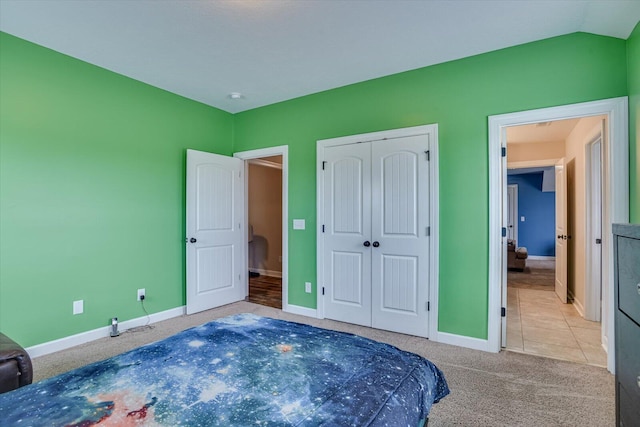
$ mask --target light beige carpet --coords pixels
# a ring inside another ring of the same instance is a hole
[[[432,408],[429,426],[600,426],[615,425],[614,377],[602,368],[510,352],[489,353],[432,342],[425,339],[327,320],[320,320],[286,313],[280,310],[246,302],[240,302],[189,316],[183,316],[155,324],[153,329],[142,329],[136,332],[125,332],[117,338],[108,337],[56,353],[34,359],[35,381],[64,372],[89,363],[107,358],[144,344],[158,340],[190,327],[232,314],[248,312],[356,334],[387,343],[421,355],[434,362],[444,372],[452,393]]]

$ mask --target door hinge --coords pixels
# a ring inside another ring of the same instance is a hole
[[[430,150],[426,150],[425,152],[426,156],[426,160],[429,161],[430,161]]]
[[[426,303],[426,310],[429,311],[430,311],[430,303],[428,300]]]
[[[427,226],[426,229],[426,236],[430,236],[430,226]]]
[[[506,227],[502,227],[502,232],[501,230],[502,236],[502,237],[506,237],[507,235],[507,231]]]
[[[501,307],[501,317],[506,317],[506,309],[505,307]]]
[[[325,295],[325,289],[326,288],[322,287],[322,295]]]
[[[506,157],[506,147],[501,147],[501,157]]]
[[[322,170],[325,170],[325,164],[327,163],[326,161],[322,161]]]
[[[326,232],[325,231],[325,226],[323,223],[322,228],[322,233]]]

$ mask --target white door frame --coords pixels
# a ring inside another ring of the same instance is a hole
[[[429,141],[430,149],[430,166],[429,171],[430,189],[429,213],[430,221],[429,258],[429,340],[438,341],[438,319],[439,261],[438,253],[439,243],[439,225],[438,136],[438,124],[433,124],[348,136],[317,141],[317,159],[322,159],[325,147],[386,139],[399,138],[426,134],[435,139]],[[325,281],[323,270],[324,261],[322,256],[324,252],[322,230],[324,209],[323,204],[323,196],[322,161],[320,160],[317,167],[317,267],[317,318],[324,318],[324,301],[322,293],[322,285]]]
[[[516,247],[518,244],[518,223],[519,219],[518,204],[518,184],[507,184],[507,192],[511,194],[511,208],[510,210],[513,222],[512,233],[512,238],[516,243]],[[508,229],[507,231],[507,237],[508,235]],[[509,213],[509,207],[508,210]]]
[[[610,372],[615,371],[614,339],[613,262],[612,223],[628,222],[629,202],[628,97],[609,99],[492,116],[488,117],[489,133],[489,256],[488,347],[490,351],[499,352],[501,347],[501,309],[502,279],[505,269],[502,261],[503,241],[501,229],[505,223],[503,211],[503,191],[506,181],[506,163],[501,156],[502,147],[506,147],[506,142],[502,140],[502,133],[507,127],[542,122],[589,116],[606,115],[609,124],[603,143],[603,240],[603,283],[607,284],[603,289],[603,309],[604,313],[602,327],[604,336],[603,343],[607,350],[607,367]]]
[[[586,320],[601,321],[602,317],[602,245],[596,243],[596,239],[602,239],[602,151],[603,127],[601,123],[590,133],[589,143],[585,145],[585,196],[586,203],[585,240],[586,244],[585,249],[586,264],[585,279],[585,311],[584,316]]]
[[[246,173],[248,168],[248,161],[252,159],[281,155],[282,157],[282,307],[283,311],[289,311],[288,298],[288,145],[278,146],[233,153],[235,157],[245,161],[245,216],[248,222],[248,173]],[[245,224],[245,259],[248,259],[248,224]],[[246,287],[246,295],[248,295],[248,276],[247,274]]]

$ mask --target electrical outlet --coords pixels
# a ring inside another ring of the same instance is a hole
[[[141,301],[143,298],[146,299],[146,290],[143,288],[137,290],[137,301]]]
[[[307,293],[311,293],[312,291],[312,286],[311,282],[305,282],[305,292]]]
[[[73,315],[82,314],[83,312],[83,300],[78,300],[73,302]]]

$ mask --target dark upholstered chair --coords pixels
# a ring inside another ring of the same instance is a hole
[[[33,376],[32,365],[31,360],[27,352],[19,345],[14,341],[0,332],[0,393],[2,393],[16,389],[25,385],[31,384]]]

